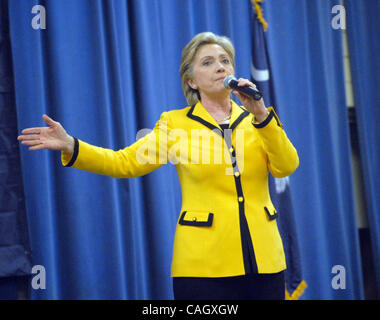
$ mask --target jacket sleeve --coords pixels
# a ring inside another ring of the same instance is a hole
[[[164,112],[152,131],[131,145],[118,151],[95,146],[75,138],[75,146],[73,156],[64,152],[61,153],[61,159],[63,166],[71,166],[78,169],[84,170],[103,175],[119,178],[128,178],[141,176],[151,172],[160,167],[168,162],[168,154],[167,137],[169,129],[168,120],[168,113]]]
[[[277,178],[285,177],[293,173],[299,165],[299,158],[296,150],[288,138],[277,115],[272,107],[268,107],[269,114],[264,121],[260,123],[252,122],[253,125],[256,129],[262,141],[263,147],[268,157],[268,167],[273,176]]]

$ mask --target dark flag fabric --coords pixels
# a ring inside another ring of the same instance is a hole
[[[290,177],[276,178],[270,176],[269,185],[272,200],[274,205],[279,213],[277,221],[283,243],[286,259],[287,268],[285,272],[286,288],[285,297],[289,300],[295,300],[300,298],[307,286],[306,282],[303,279],[301,264],[301,259],[294,217],[292,202],[290,194]],[[266,106],[272,106],[281,119],[281,111],[277,106],[273,89],[270,68],[270,63],[266,43],[265,35],[264,33],[268,25],[264,19],[260,5],[261,0],[251,0],[253,7],[251,11],[252,39],[251,78],[263,95]],[[287,106],[280,106],[283,108]]]

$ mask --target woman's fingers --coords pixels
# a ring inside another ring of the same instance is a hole
[[[43,128],[44,127],[36,127],[32,128],[29,128],[23,129],[21,133],[24,134],[28,134],[37,133],[39,134]]]
[[[243,102],[248,99],[252,99],[247,95],[244,95],[246,94],[240,92],[236,90],[234,90],[233,93],[237,96],[240,101],[241,99],[241,102]]]
[[[40,140],[24,140],[26,141],[22,141],[21,143],[26,146],[29,146],[29,150],[34,151],[34,150],[49,149],[49,145],[46,144]]]
[[[47,116],[45,113],[42,117],[46,124],[48,124],[50,126],[54,125],[55,123],[56,125],[56,122],[48,116]]]
[[[32,134],[28,134],[26,135],[22,135],[18,136],[18,138],[16,139],[21,140],[36,140],[40,139],[40,135]]]
[[[29,148],[30,151],[45,149],[47,149],[47,147],[45,145],[41,144],[38,145],[30,147]]]
[[[42,143],[39,139],[37,140],[27,140],[20,142],[24,145],[30,146],[42,144]]]
[[[23,129],[21,133],[17,138],[24,146],[29,146],[29,150],[38,150],[45,149],[58,150],[62,150],[66,147],[68,135],[60,123],[55,121],[45,114],[42,117],[44,121],[48,126],[42,127],[36,127]]]
[[[48,149],[59,150],[60,139],[59,135],[57,138],[57,131],[61,127],[59,123],[55,121],[45,114],[42,117],[44,121],[50,127],[37,127],[22,129],[21,134],[17,138],[24,146],[29,146],[29,150],[35,150]]]
[[[254,84],[250,81],[246,79],[242,78],[241,77],[238,81],[238,86],[250,86],[254,88],[256,88],[256,85]]]

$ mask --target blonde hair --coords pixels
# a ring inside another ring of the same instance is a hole
[[[197,103],[200,98],[199,91],[192,88],[188,85],[188,80],[192,78],[193,74],[193,64],[195,56],[199,48],[204,45],[209,44],[216,44],[222,47],[227,53],[231,59],[233,67],[235,67],[234,60],[235,52],[234,47],[230,39],[224,36],[215,35],[214,33],[210,32],[204,32],[196,35],[185,47],[182,52],[180,67],[180,74],[182,86],[183,91],[186,99],[189,105],[193,105]]]

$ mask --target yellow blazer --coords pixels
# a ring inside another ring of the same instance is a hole
[[[285,256],[281,239],[276,222],[277,212],[271,201],[268,186],[268,171],[275,177],[284,177],[290,175],[299,165],[297,151],[287,137],[273,108],[267,108],[270,112],[267,118],[261,123],[255,123],[253,115],[232,101],[232,111],[229,130],[223,131],[201,103],[181,109],[163,112],[153,130],[130,146],[118,151],[93,146],[75,138],[75,150],[73,155],[62,153],[62,164],[104,175],[120,178],[130,178],[144,175],[170,161],[175,165],[181,185],[182,195],[182,206],[175,233],[171,277],[220,277],[244,275],[251,272],[260,273],[275,273],[286,269]]]

